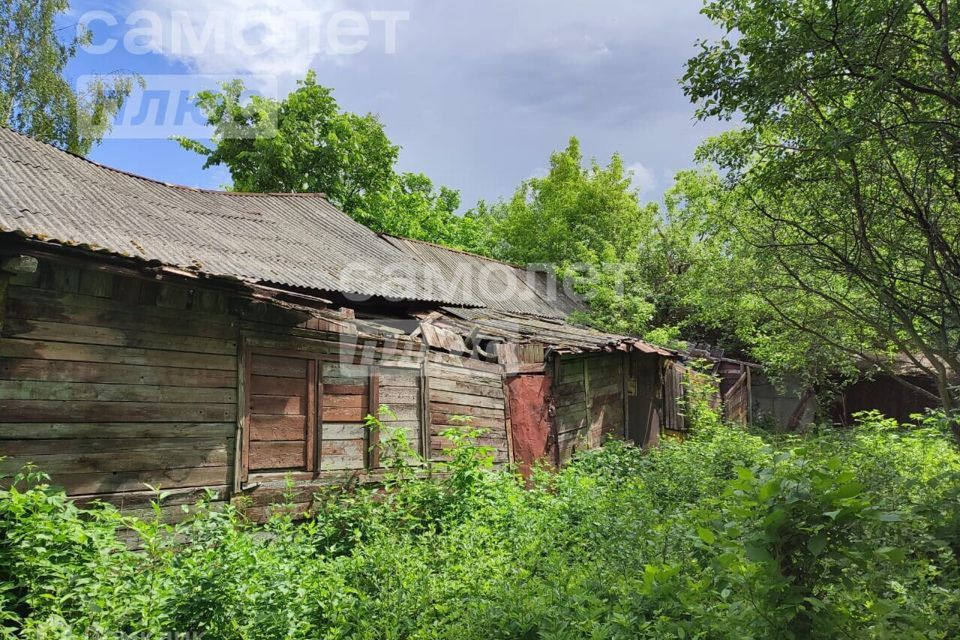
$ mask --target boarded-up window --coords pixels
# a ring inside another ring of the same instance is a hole
[[[314,394],[316,387],[316,362],[308,359],[257,354],[251,354],[249,392],[249,447],[248,462],[250,471],[309,471],[313,469],[313,447],[316,422]]]
[[[323,366],[322,432],[321,471],[360,470],[366,468],[368,443],[367,429],[364,425],[364,419],[370,412],[370,367],[346,365],[327,361]]]
[[[380,468],[378,450],[371,451],[371,445],[381,434],[366,428],[366,417],[376,412],[381,404],[388,405],[392,414],[380,416],[389,429],[403,428],[415,452],[421,452],[419,369],[400,369],[348,364],[326,360],[320,355],[279,352],[254,348],[248,354],[247,405],[245,472],[240,481],[247,479],[250,473],[308,472],[351,472]]]

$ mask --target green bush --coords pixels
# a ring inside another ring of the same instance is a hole
[[[702,422],[688,441],[669,441],[647,454],[617,441],[583,455],[561,473],[536,473],[532,488],[507,470],[493,470],[490,451],[474,444],[479,433],[467,425],[446,435],[454,444],[446,465],[418,477],[424,465],[394,433],[388,433],[380,454],[390,472],[386,488],[339,490],[318,496],[312,515],[296,522],[282,509],[264,526],[248,522],[236,508],[192,507],[192,517],[177,525],[125,517],[109,506],[77,507],[30,469],[0,494],[0,622],[5,637],[52,638],[135,636],[154,639],[189,632],[216,639],[333,638],[953,638],[960,634],[960,459],[940,418],[928,415],[906,426],[866,413],[855,430],[821,430],[807,437],[769,437]],[[131,551],[121,538],[132,530],[141,549]]]

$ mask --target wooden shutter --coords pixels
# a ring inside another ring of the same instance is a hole
[[[260,354],[255,352],[250,355],[250,375],[247,394],[249,422],[247,438],[248,447],[246,468],[251,472],[280,471],[312,471],[315,465],[314,444],[317,429],[316,410],[317,366],[313,359]]]

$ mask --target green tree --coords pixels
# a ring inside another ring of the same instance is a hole
[[[649,291],[638,270],[640,244],[650,231],[656,212],[656,205],[642,206],[620,157],[616,154],[605,168],[593,160],[586,168],[578,139],[572,137],[566,149],[551,155],[549,175],[524,181],[511,199],[496,204],[487,213],[482,206],[478,216],[488,218],[492,227],[490,251],[499,257],[520,264],[551,264],[561,276],[576,278],[578,288],[589,298],[591,310],[585,321],[609,330],[637,333],[646,330],[653,308],[648,298]]]
[[[23,133],[79,155],[84,155],[101,140],[110,127],[112,117],[118,112],[132,89],[134,78],[117,74],[96,79],[81,89],[75,89],[64,75],[64,68],[80,47],[89,40],[90,35],[81,24],[77,26],[72,39],[60,41],[55,21],[69,9],[69,0],[4,0],[0,5],[0,125]]]
[[[888,363],[883,354],[903,353],[937,382],[937,397],[950,412],[960,404],[956,383],[960,370],[960,70],[956,54],[960,40],[956,4],[947,0],[879,0],[816,2],[785,0],[709,0],[703,12],[727,32],[719,40],[699,43],[702,51],[688,62],[684,89],[699,106],[699,117],[743,118],[744,127],[705,143],[699,157],[721,166],[745,205],[725,218],[762,263],[757,266],[776,286],[757,285],[784,323],[842,351]],[[857,336],[833,328],[859,327]],[[816,322],[807,321],[810,309],[818,309]]]
[[[373,114],[359,115],[341,110],[330,89],[318,84],[315,72],[310,71],[289,96],[280,101],[255,95],[245,100],[245,86],[238,80],[224,84],[219,91],[203,91],[196,98],[196,103],[214,130],[212,148],[191,139],[177,138],[183,147],[206,156],[205,167],[224,165],[229,167],[235,190],[253,192],[323,193],[335,204],[358,221],[377,231],[419,239],[458,244],[459,192],[443,187],[437,189],[424,174],[396,173],[395,166],[400,148],[389,140],[379,119]]]
[[[722,347],[729,353],[763,363],[766,374],[773,379],[792,380],[824,397],[858,373],[853,355],[870,337],[862,325],[834,311],[827,303],[802,291],[777,267],[775,254],[749,243],[738,227],[749,224],[750,207],[741,190],[731,189],[713,168],[679,172],[665,196],[666,207],[647,257],[654,267],[646,277],[653,285],[657,309],[656,322],[677,327],[676,332],[691,341],[704,341]]]

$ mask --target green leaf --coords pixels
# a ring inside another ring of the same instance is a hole
[[[827,536],[823,534],[820,534],[809,539],[807,543],[807,547],[814,556],[818,556],[822,553],[826,546],[828,541]]]
[[[701,527],[697,529],[698,535],[702,541],[708,544],[713,544],[716,540],[716,536],[711,530]]]
[[[766,547],[758,543],[751,542],[745,544],[744,547],[747,558],[755,562],[762,563],[774,563],[774,557]]]

